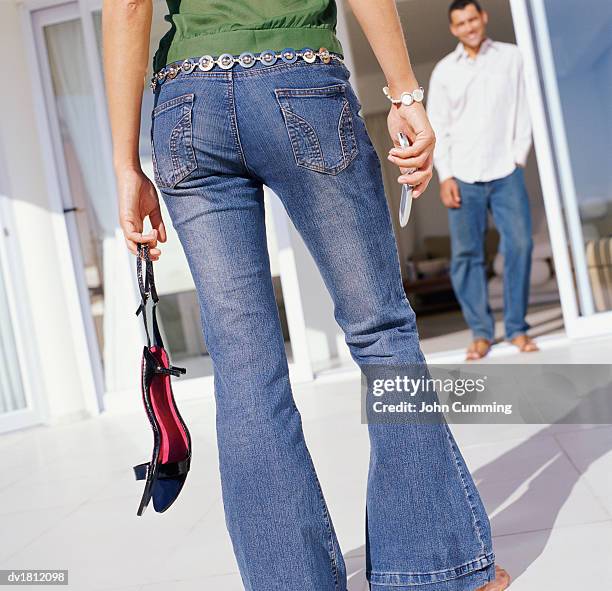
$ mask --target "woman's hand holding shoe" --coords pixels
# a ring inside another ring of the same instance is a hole
[[[119,219],[128,248],[133,254],[138,255],[137,243],[147,243],[149,247],[149,254],[152,261],[158,260],[161,252],[157,245],[157,241],[166,242],[167,238],[165,227],[162,218],[158,194],[152,181],[140,170],[130,170],[116,171],[118,193]],[[149,233],[143,235],[144,220],[148,215],[152,229]]]

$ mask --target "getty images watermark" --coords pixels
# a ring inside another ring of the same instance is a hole
[[[602,364],[471,364],[437,365],[432,364],[372,365],[362,366],[361,388],[362,394],[362,423],[396,423],[433,424],[444,422],[463,423],[537,423],[612,424],[612,365]]]

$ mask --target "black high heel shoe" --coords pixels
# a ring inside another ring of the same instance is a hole
[[[143,349],[141,365],[141,386],[143,403],[153,431],[154,439],[152,460],[133,467],[136,480],[145,480],[145,486],[137,514],[141,516],[152,498],[155,512],[165,512],[175,501],[183,487],[190,468],[191,454],[191,439],[189,431],[176,405],[171,386],[171,376],[179,376],[186,373],[186,369],[171,365],[159,331],[156,315],[158,299],[154,281],[153,264],[149,256],[148,245],[138,244],[137,270],[138,282],[141,295],[141,303],[135,314],[142,314],[148,344]],[[150,338],[146,315],[149,295],[153,302],[152,309],[153,345]],[[142,259],[146,260],[145,277],[143,278]]]

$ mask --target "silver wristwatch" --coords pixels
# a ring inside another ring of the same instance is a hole
[[[399,98],[397,99],[392,98],[389,93],[389,89],[388,85],[383,87],[383,92],[388,99],[394,104],[400,104],[405,106],[409,106],[416,102],[423,102],[425,93],[423,87],[419,87],[411,92],[406,91],[401,93]]]

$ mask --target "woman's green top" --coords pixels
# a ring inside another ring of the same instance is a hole
[[[335,0],[166,0],[170,12],[163,18],[171,24],[171,28],[161,39],[153,60],[153,72],[157,71],[169,63],[207,54],[215,57],[223,53],[238,54],[247,51],[258,53],[265,50],[279,51],[288,47],[298,50],[307,47],[317,50],[321,47],[343,55],[343,49],[335,34],[337,10]]]

